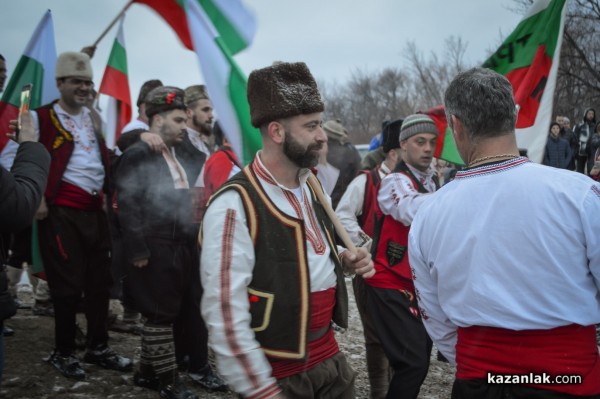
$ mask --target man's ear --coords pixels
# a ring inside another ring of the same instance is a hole
[[[279,144],[283,143],[285,136],[285,129],[282,123],[277,121],[273,121],[268,124],[267,129],[267,135],[274,143]]]
[[[459,140],[464,141],[464,140],[466,136],[466,130],[464,125],[461,120],[454,115],[451,115],[452,124],[452,128],[451,131],[456,142],[458,138]]]

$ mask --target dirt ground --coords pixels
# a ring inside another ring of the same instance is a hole
[[[16,316],[5,323],[16,331],[14,337],[4,337],[5,351],[5,363],[3,381],[0,387],[0,398],[23,399],[37,398],[43,399],[104,398],[115,399],[126,398],[155,399],[159,396],[156,392],[137,387],[132,382],[133,373],[121,373],[100,368],[94,365],[82,363],[88,377],[82,381],[75,381],[64,378],[44,360],[53,348],[53,318],[33,315],[29,309],[21,309]],[[357,374],[356,387],[356,398],[361,399],[369,398],[369,385],[366,371],[364,345],[361,325],[352,294],[350,294],[350,327],[347,331],[336,333],[337,340]],[[427,378],[421,389],[420,399],[444,399],[449,398],[455,368],[435,360],[435,348]],[[140,352],[140,339],[137,335],[110,332],[110,345],[122,355],[133,357],[137,364]],[[238,398],[233,392],[222,393],[208,392],[188,381],[188,385],[202,398]],[[31,295],[27,287],[22,287],[19,293],[20,297],[26,301],[31,301]],[[79,325],[86,326],[82,317]],[[349,285],[349,293],[353,291]]]

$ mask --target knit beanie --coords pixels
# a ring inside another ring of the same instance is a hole
[[[403,141],[417,134],[424,133],[429,133],[438,136],[438,131],[437,127],[432,119],[428,115],[424,114],[414,114],[405,118],[402,124],[400,132],[400,136],[399,141]]]
[[[178,88],[170,86],[162,86],[156,88],[149,92],[145,99],[146,109],[146,116],[150,119],[156,114],[176,109],[185,110],[186,108],[184,104],[184,91]]]
[[[324,105],[315,81],[306,64],[301,62],[295,63],[287,63],[281,62],[265,68],[255,70],[249,75],[247,87],[247,97],[249,105],[252,125],[258,128],[264,124],[272,121],[298,115],[324,111]]]
[[[384,153],[386,153],[393,149],[400,148],[400,129],[403,123],[403,119],[399,119],[391,122],[388,121],[383,129],[382,134],[382,145]]]

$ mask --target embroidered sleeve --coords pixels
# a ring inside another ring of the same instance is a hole
[[[267,398],[280,391],[271,375],[271,368],[250,327],[251,320],[247,287],[251,280],[255,260],[252,240],[249,231],[242,201],[238,193],[232,190],[222,194],[209,206],[203,220],[202,235],[201,275],[204,292],[202,300],[202,313],[209,332],[209,343],[215,354],[218,369],[231,388],[247,397]]]
[[[401,173],[389,173],[381,182],[377,198],[381,210],[385,215],[390,215],[396,220],[407,226],[411,224],[417,211],[430,195],[430,193],[424,194],[418,192],[409,178]]]

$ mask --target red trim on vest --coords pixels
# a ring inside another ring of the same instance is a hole
[[[600,394],[600,356],[597,349],[595,326],[580,326],[575,324],[547,330],[530,330],[518,331],[498,328],[473,326],[466,328],[458,328],[458,339],[456,347],[456,357],[457,367],[456,378],[464,380],[487,378],[487,373],[504,374],[520,374],[527,375],[531,373],[539,374],[544,373],[550,374],[552,378],[557,375],[582,375],[583,382],[577,385],[547,384],[527,384],[532,387],[582,396]]]
[[[379,288],[407,290],[414,294],[415,290],[408,254],[408,237],[411,226],[406,226],[389,215],[384,215],[379,206],[378,202],[376,202],[376,217],[383,219],[374,260],[373,259],[376,272],[374,276],[363,281],[371,286]],[[404,254],[400,262],[390,266],[387,254],[389,240],[404,247]],[[391,172],[394,173],[401,173],[408,177],[416,190],[418,190],[418,185],[412,177],[407,174],[400,172]]]
[[[54,201],[54,205],[63,206],[86,211],[98,211],[102,210],[103,200],[103,195],[101,192],[96,195],[92,195],[76,185],[63,181],[56,193],[56,197]]]
[[[205,194],[205,188],[201,187],[191,187],[191,196],[192,206],[193,216],[192,214],[193,223],[200,224],[202,220],[207,207],[207,201],[208,199]]]
[[[280,379],[307,371],[326,360],[339,352],[339,348],[335,338],[333,329],[329,328],[325,335],[315,340],[308,343],[308,353],[305,361],[298,361],[269,359],[272,367],[272,374],[276,379]],[[318,331],[330,325],[332,319],[335,300],[336,288],[331,288],[324,291],[311,293],[311,322],[309,327],[309,331],[314,332]]]

